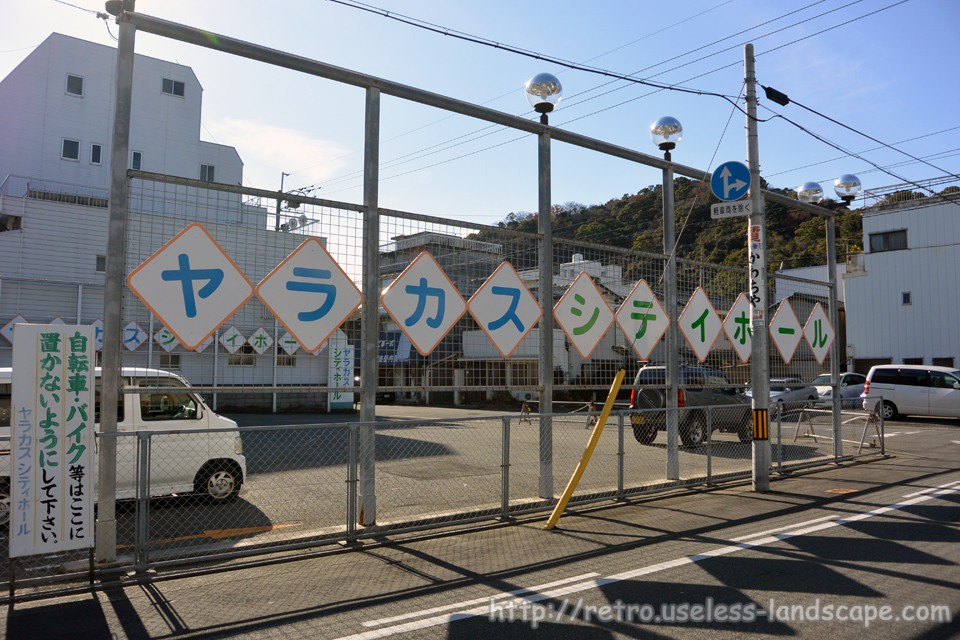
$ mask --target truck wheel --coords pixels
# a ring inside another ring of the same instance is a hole
[[[885,421],[895,419],[898,415],[898,411],[896,407],[893,403],[887,401],[883,401],[879,409],[880,414]]]
[[[10,486],[8,482],[4,481],[0,483],[0,530],[4,529],[9,525],[11,510],[11,497]]]
[[[692,414],[688,420],[680,426],[680,434],[683,444],[688,447],[695,447],[699,446],[705,442],[707,437],[707,426],[705,416],[701,413],[697,412]]]
[[[242,482],[241,474],[235,463],[228,461],[220,461],[218,462],[210,462],[202,468],[195,479],[195,493],[216,503],[223,503],[233,500],[239,492]]]
[[[649,426],[633,425],[633,431],[635,438],[640,444],[647,445],[653,443],[657,435],[657,428],[653,426]]]

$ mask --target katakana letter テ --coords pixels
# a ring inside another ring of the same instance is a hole
[[[420,278],[419,285],[407,285],[405,288],[405,293],[418,296],[417,306],[413,313],[405,321],[405,325],[409,327],[418,323],[423,315],[426,307],[426,301],[427,297],[433,297],[437,298],[437,310],[436,315],[432,318],[427,318],[426,323],[429,327],[435,329],[440,327],[442,323],[444,313],[445,291],[441,288],[428,286],[427,278]]]
[[[640,320],[641,324],[635,336],[635,339],[641,339],[645,334],[647,327],[649,321],[656,320],[656,316],[654,314],[646,312],[639,312],[633,311],[630,315],[631,320]],[[641,309],[653,309],[653,301],[634,300],[632,305],[636,308]]]
[[[599,307],[595,308],[591,317],[585,324],[573,329],[574,335],[582,335],[588,332],[596,322],[599,317],[600,311]],[[578,304],[582,305],[586,303],[586,299],[581,294],[574,294],[574,299]],[[583,315],[583,311],[578,307],[575,307],[570,310],[571,315],[579,316]]]
[[[303,322],[309,322],[321,319],[332,309],[336,299],[336,288],[333,284],[325,283],[295,281],[291,280],[286,283],[286,289],[290,291],[298,291],[312,293],[322,293],[326,296],[322,304],[313,310],[298,313],[298,319]],[[331,270],[300,267],[294,267],[293,275],[297,277],[320,279],[331,279]]]
[[[492,286],[491,291],[494,295],[503,296],[508,296],[511,298],[509,306],[504,315],[490,323],[488,327],[492,332],[504,326],[508,322],[512,322],[518,331],[523,332],[525,327],[522,322],[516,314],[517,309],[521,293],[519,289],[515,287],[510,287]]]
[[[202,300],[210,297],[219,287],[222,283],[224,278],[224,271],[220,269],[191,269],[189,255],[182,253],[178,255],[179,268],[174,270],[165,270],[160,273],[163,281],[180,281],[184,300],[185,313],[188,318],[193,318],[197,316],[196,299],[197,294]],[[208,281],[195,294],[194,289],[194,282],[200,280]]]

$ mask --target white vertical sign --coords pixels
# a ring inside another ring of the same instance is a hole
[[[45,325],[21,324],[16,333],[13,349],[11,473],[12,493],[10,525],[10,558],[75,549],[92,548],[94,544],[93,509],[95,390],[95,334],[93,326]]]
[[[343,331],[337,329],[325,344],[329,343],[328,362],[328,387],[332,388],[341,387],[354,387],[354,348],[348,343],[346,335]],[[328,400],[327,407],[328,411],[338,409],[353,409],[354,392],[330,391],[327,395]]]

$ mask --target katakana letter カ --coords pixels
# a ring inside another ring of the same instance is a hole
[[[286,290],[291,291],[298,291],[312,293],[323,293],[326,297],[320,306],[311,311],[299,312],[297,318],[303,322],[311,322],[323,318],[332,308],[336,299],[336,288],[333,284],[325,283],[295,281],[291,280],[286,283]],[[293,276],[317,279],[331,279],[331,271],[326,269],[318,269],[302,267],[294,267]]]
[[[488,327],[492,332],[504,326],[508,322],[512,322],[518,331],[524,332],[524,326],[522,322],[516,314],[517,309],[521,293],[519,289],[515,287],[492,286],[491,291],[494,295],[503,296],[508,296],[511,298],[509,306],[504,315],[490,323]]]
[[[426,301],[427,297],[435,297],[437,300],[437,308],[436,315],[432,318],[427,318],[426,323],[430,328],[436,329],[440,327],[442,323],[444,314],[445,291],[441,288],[428,286],[427,278],[420,278],[418,285],[407,285],[405,288],[405,293],[418,296],[417,306],[413,313],[405,321],[405,325],[409,327],[418,323],[423,315],[426,307]]]
[[[191,269],[189,256],[184,252],[178,255],[179,268],[175,270],[165,270],[160,273],[163,281],[180,281],[184,300],[185,315],[189,318],[193,318],[197,316],[196,299],[197,294],[202,300],[210,297],[219,287],[222,283],[224,278],[224,271],[220,269]],[[208,281],[195,294],[194,289],[194,282],[200,280]]]
[[[645,311],[641,312],[633,311],[630,315],[631,320],[639,320],[641,324],[635,336],[635,340],[639,340],[644,336],[649,322],[657,319],[654,314]],[[633,307],[640,309],[653,309],[653,301],[633,300]]]

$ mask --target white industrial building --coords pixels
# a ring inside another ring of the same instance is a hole
[[[960,190],[949,186],[940,196],[886,203],[863,210],[864,253],[850,259],[844,279],[847,315],[848,350],[852,353],[858,371],[866,372],[872,365],[886,363],[906,363],[960,366],[960,237]]]
[[[116,49],[53,33],[0,82],[0,335],[0,366],[10,366],[13,323],[20,321],[93,324],[102,318],[116,67]],[[133,169],[201,181],[241,185],[244,166],[235,148],[200,140],[202,91],[199,80],[187,66],[139,55],[135,59],[128,166]],[[242,201],[241,194],[144,180],[132,180],[126,273],[192,221],[201,221],[254,285],[305,239],[303,235],[273,231],[266,208]],[[216,341],[200,354],[176,347],[167,352],[153,336],[163,328],[138,300],[126,294],[123,323],[136,322],[146,339],[136,349],[122,349],[123,363],[179,370],[197,385],[326,386],[330,375],[326,349],[318,355],[277,350],[276,346],[261,353],[248,344],[232,354]],[[225,323],[248,337],[261,328],[277,343],[286,333],[255,297]],[[324,406],[326,394],[284,394],[281,405]],[[271,396],[253,396],[243,402],[270,406]],[[346,344],[342,331],[333,338]]]

